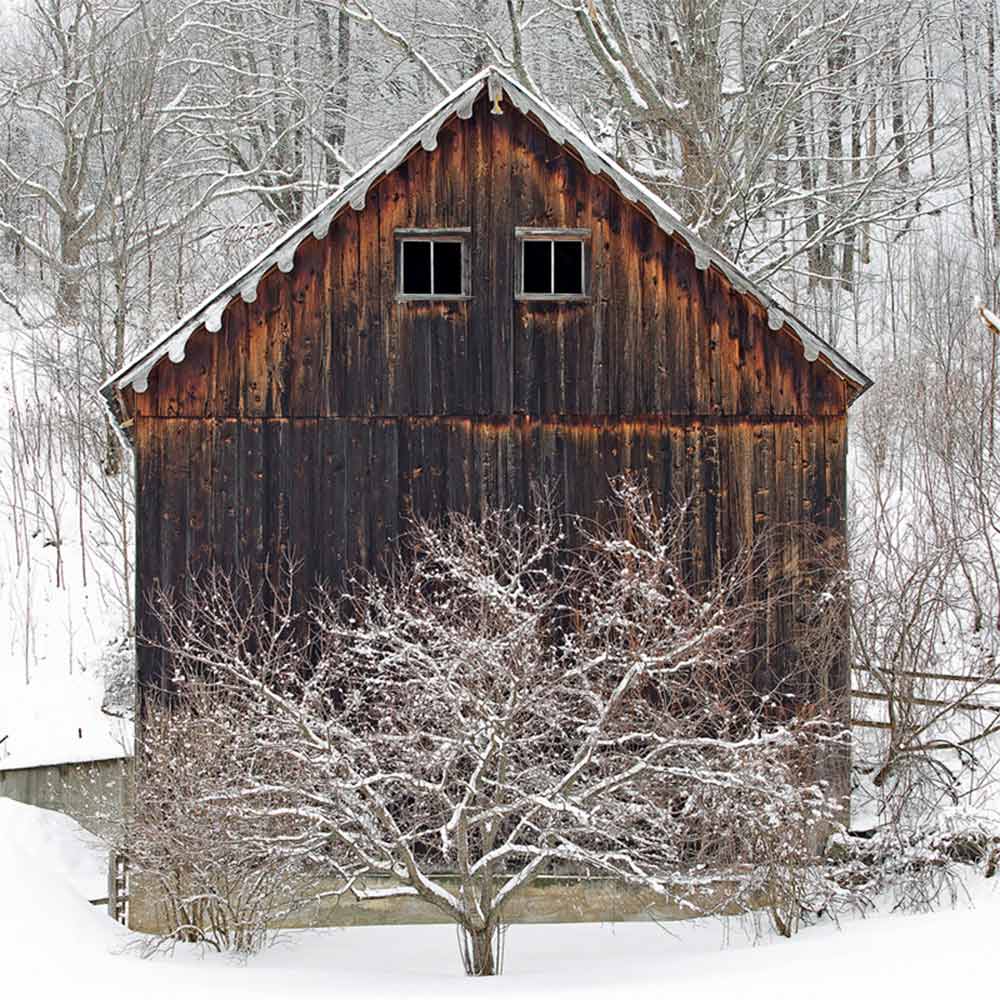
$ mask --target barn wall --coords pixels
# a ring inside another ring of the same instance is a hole
[[[351,564],[372,565],[400,531],[408,512],[432,516],[449,509],[529,502],[533,482],[554,482],[567,510],[590,514],[607,492],[609,474],[640,470],[665,497],[694,497],[694,572],[704,575],[771,526],[800,520],[842,532],[846,483],[846,384],[821,363],[808,364],[793,336],[768,330],[761,308],[731,290],[718,272],[696,270],[691,253],[517,112],[492,117],[481,100],[472,119],[443,129],[435,152],[418,151],[371,190],[363,212],[345,211],[324,241],[306,241],[289,276],[274,272],[262,282],[256,303],[230,305],[220,333],[193,335],[183,364],[160,363],[145,394],[131,397],[138,482],[138,582],[140,601],[153,586],[182,587],[192,569],[209,563],[258,566],[285,550],[301,560],[300,585],[339,580]],[[513,287],[514,228],[535,225],[592,229],[592,296],[588,303],[516,302]],[[473,297],[458,303],[403,303],[395,301],[394,229],[470,226]],[[154,649],[140,650],[140,680],[157,685],[162,666]],[[817,678],[798,694],[808,700],[820,685],[846,691],[846,664],[837,677]],[[774,555],[772,574],[794,573],[798,552],[793,547]],[[785,669],[780,658],[757,665],[760,683],[772,685]],[[775,614],[772,640],[789,636],[794,607]],[[140,633],[156,634],[148,609],[140,612]]]
[[[530,505],[532,484],[551,483],[564,510],[591,513],[608,494],[608,477],[629,470],[641,472],[664,497],[693,498],[693,574],[702,579],[771,526],[804,520],[842,532],[845,487],[844,416],[813,420],[611,421],[539,421],[524,417],[493,423],[468,419],[388,418],[361,419],[257,418],[199,421],[181,418],[144,419],[137,424],[139,511],[139,577],[145,587],[182,588],[190,568],[215,563],[232,569],[249,563],[260,571],[281,552],[297,559],[302,589],[318,581],[340,581],[350,566],[373,566],[404,525],[408,512],[431,517],[447,509],[479,510],[484,503]],[[143,681],[153,681],[161,669],[154,653],[147,649],[142,659]],[[778,662],[761,664],[759,682],[769,686],[780,679]],[[796,552],[785,552],[775,566],[775,573],[794,571]],[[847,677],[827,679],[838,690]],[[152,634],[155,623],[147,619],[143,634]]]

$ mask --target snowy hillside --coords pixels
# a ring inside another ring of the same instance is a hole
[[[100,526],[80,514],[77,472],[58,451],[58,428],[50,428],[51,438],[43,437],[25,423],[28,415],[45,428],[52,415],[49,375],[37,365],[36,341],[48,332],[27,328],[4,310],[0,318],[0,613],[0,769],[120,756],[128,745],[130,725],[101,711],[105,690],[102,668],[109,645],[121,631],[118,611],[109,604],[103,565],[93,557],[93,546],[100,544]]]

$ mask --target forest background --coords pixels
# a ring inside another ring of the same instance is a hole
[[[1000,303],[1000,118],[995,0],[233,0],[18,0],[0,11],[0,567],[0,766],[112,754],[126,737],[134,607],[132,467],[108,421],[96,388],[128,357],[170,326],[467,76],[492,62],[560,108],[584,133],[675,207],[689,224],[876,380],[851,413],[852,654],[855,668],[857,810],[927,815],[988,804],[994,794],[992,740],[1000,715],[990,704],[1000,669],[1000,467],[996,460],[1000,332],[988,322]]]

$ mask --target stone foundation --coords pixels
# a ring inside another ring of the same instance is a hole
[[[705,897],[703,906],[696,910],[667,901],[652,892],[626,887],[610,879],[569,876],[549,876],[540,878],[513,898],[504,911],[507,923],[622,922],[654,920],[673,921],[719,911],[724,890]],[[359,902],[348,896],[325,898],[305,906],[275,925],[287,929],[299,928],[448,923],[448,918],[437,908],[417,897],[402,897]],[[131,930],[153,934],[166,932],[154,889],[140,874],[130,877],[128,923]],[[318,880],[315,886],[316,894],[335,891],[343,884],[332,880]],[[379,881],[371,878],[368,883],[375,888]]]

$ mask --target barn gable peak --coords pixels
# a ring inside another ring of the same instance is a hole
[[[369,189],[382,177],[394,171],[418,146],[433,152],[442,126],[454,116],[469,120],[478,97],[486,90],[493,114],[503,114],[503,97],[520,113],[531,118],[554,142],[572,149],[592,174],[604,176],[627,200],[643,208],[664,232],[689,246],[698,269],[714,268],[723,275],[737,293],[750,296],[766,310],[768,326],[772,331],[787,330],[801,342],[806,360],[812,362],[820,358],[852,387],[849,398],[856,398],[873,383],[866,375],[790,313],[734,263],[700,239],[666,203],[594,145],[560,113],[504,71],[491,65],[468,79],[352,177],[346,183],[232,279],[205,299],[162,337],[112,375],[100,389],[118,425],[123,414],[117,396],[126,388],[141,394],[148,389],[150,371],[165,358],[176,365],[184,360],[188,339],[199,329],[219,332],[225,310],[238,296],[248,303],[255,302],[262,278],[276,268],[284,274],[293,271],[297,249],[308,238],[324,239],[336,217],[345,210],[363,211]]]

